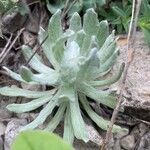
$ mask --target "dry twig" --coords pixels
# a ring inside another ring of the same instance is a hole
[[[133,0],[132,13],[132,14],[129,30],[127,42],[127,55],[126,66],[124,71],[122,80],[119,92],[119,96],[118,96],[116,108],[115,108],[113,113],[112,115],[111,122],[107,131],[106,136],[100,149],[102,150],[106,149],[106,147],[107,145],[112,132],[113,126],[114,124],[119,111],[122,100],[123,94],[123,92],[125,88],[127,76],[130,65],[133,60],[134,56],[134,48],[136,36],[136,30],[138,17],[141,4],[141,0]]]
[[[5,57],[7,56],[12,47],[14,46],[15,43],[15,44],[18,38],[19,38],[22,33],[25,30],[25,28],[22,28],[19,32],[15,38],[12,42],[9,47],[8,46],[7,47],[5,45],[6,49],[4,47],[5,50],[2,56],[1,56],[1,58],[0,58],[0,63],[2,63],[3,60],[5,59]],[[8,43],[9,44],[10,42]],[[7,48],[8,47],[8,49]],[[6,44],[7,45],[7,44]]]

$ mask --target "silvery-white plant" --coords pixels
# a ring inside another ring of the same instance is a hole
[[[63,138],[67,141],[71,143],[73,142],[74,138],[81,139],[87,142],[88,138],[87,131],[84,120],[82,116],[83,112],[81,111],[84,109],[89,117],[103,130],[107,130],[109,122],[94,112],[90,105],[90,102],[87,97],[91,98],[96,102],[107,106],[111,108],[114,108],[116,104],[116,99],[114,94],[107,90],[102,89],[106,89],[120,78],[123,70],[123,65],[120,65],[120,68],[114,76],[108,78],[106,75],[108,74],[115,62],[118,55],[118,50],[116,44],[116,40],[113,32],[109,36],[108,25],[107,21],[98,22],[97,15],[93,9],[88,9],[83,18],[83,24],[78,13],[74,13],[70,20],[70,24],[68,30],[64,31],[62,30],[61,21],[61,11],[58,10],[50,19],[47,32],[42,27],[39,32],[39,38],[40,44],[48,34],[47,40],[42,45],[43,51],[53,67],[45,66],[38,54],[33,57],[29,64],[32,69],[38,73],[34,74],[31,69],[24,66],[21,67],[19,75],[5,67],[4,68],[11,77],[16,80],[24,83],[45,85],[55,87],[51,90],[43,91],[32,91],[23,89],[16,87],[4,87],[0,88],[0,94],[8,96],[25,97],[31,99],[32,101],[22,104],[11,104],[7,106],[7,109],[16,113],[22,113],[32,111],[42,106],[44,106],[35,120],[22,128],[24,130],[34,129],[45,122],[48,117],[53,111],[56,106],[58,108],[52,119],[50,119],[45,130],[52,131],[56,128],[60,121],[64,118],[64,129]],[[25,59],[27,60],[32,56],[33,52],[29,46],[24,45],[22,48]],[[113,132],[119,132],[126,129],[116,125],[114,125]],[[100,87],[98,91],[97,87]]]

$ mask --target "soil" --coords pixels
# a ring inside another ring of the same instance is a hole
[[[150,150],[150,66],[149,68],[150,60],[150,51],[144,41],[142,32],[138,32],[136,39],[135,52],[135,56],[128,73],[126,87],[123,96],[122,105],[125,111],[119,113],[116,123],[129,129],[129,134],[123,133],[113,134],[109,141],[108,150]],[[41,25],[44,26],[48,19],[46,11],[41,11],[40,15],[44,15],[46,19],[42,20],[37,20],[37,15],[39,15],[36,6],[33,12],[34,23],[29,20],[25,15],[20,21],[16,20],[17,24],[17,28],[13,29],[13,39],[16,35],[16,30],[18,30],[22,27],[26,27],[26,30],[9,52],[5,59],[1,62],[0,67],[0,87],[5,86],[19,85],[19,83],[7,77],[3,71],[2,66],[6,66],[14,71],[18,71],[19,66],[21,66],[24,62],[24,61],[19,48],[24,42],[27,43],[32,40],[29,44],[33,47],[37,43],[35,39],[38,31],[37,25],[35,28],[34,25],[35,22],[42,22]],[[0,94],[0,150],[10,150],[10,145],[17,134],[20,127],[26,124],[32,120],[37,116],[37,112],[19,114],[15,114],[7,111],[5,107],[9,104],[15,102],[26,101],[26,99],[2,97]],[[83,142],[75,139],[74,147],[78,150],[96,150],[101,149],[99,145],[102,141],[105,134],[105,132],[99,129],[96,130],[92,127],[93,123],[88,121],[89,123],[87,127],[89,131],[89,135],[91,136],[91,141],[87,143],[83,143]],[[119,64],[125,61],[126,57],[126,46],[127,48],[126,38],[120,38],[118,42],[120,49],[120,53],[119,58],[117,64],[114,69],[118,67]],[[0,54],[4,47],[9,36],[11,31],[12,26],[4,26],[3,32],[6,34],[6,38],[0,40]],[[113,111],[103,106],[99,108],[101,108],[108,116],[106,117],[110,118]],[[119,82],[111,87],[110,86],[110,90],[117,91],[120,85]],[[60,135],[63,127],[62,123],[55,131]],[[93,107],[98,114],[100,111],[98,107],[93,103]],[[41,87],[29,87],[25,85],[21,85],[25,88],[33,88],[36,90]],[[15,20],[15,17],[9,18],[9,24],[12,23],[10,19]],[[7,24],[6,18],[2,18],[5,20],[5,24]],[[43,126],[39,127],[43,129]]]

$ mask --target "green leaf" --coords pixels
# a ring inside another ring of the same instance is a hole
[[[67,104],[63,103],[59,106],[59,108],[54,116],[48,124],[45,130],[53,132],[60,122],[64,115],[64,112],[66,108],[66,105]]]
[[[97,18],[97,14],[95,13],[94,9],[90,8],[92,9],[88,9],[86,13],[83,18],[83,28],[86,34],[90,36],[95,35],[96,35],[98,30],[99,22]]]
[[[41,62],[41,58],[37,55],[39,54],[35,54],[32,58],[30,62],[29,63],[32,68],[38,72],[42,73],[45,72],[50,72],[54,71],[54,70],[45,65]],[[28,61],[34,53],[30,47],[25,45],[23,45],[22,49],[24,57],[25,57],[26,61]]]
[[[78,74],[78,78],[81,79],[86,80],[91,79],[92,76],[94,71],[99,68],[99,62],[100,62],[97,52],[98,52],[97,48],[93,48],[89,54],[89,57],[88,55],[87,59],[84,60],[84,63],[83,61],[80,67],[80,70]]]
[[[99,30],[98,28],[97,36],[99,47],[103,47],[102,46],[107,38],[109,34],[109,28],[108,23],[105,19],[104,21],[101,21],[99,25]]]
[[[101,129],[106,130],[107,130],[110,123],[110,121],[104,119],[94,112],[90,106],[88,101],[85,95],[81,94],[79,94],[79,97],[82,104],[85,110],[90,117]],[[114,125],[113,128],[113,130],[111,130],[115,133],[116,132],[126,131],[127,132],[129,131],[125,128],[121,128],[120,126]]]
[[[95,79],[101,76],[106,74],[110,71],[112,67],[115,63],[118,55],[118,50],[115,51],[117,52],[114,52],[112,56],[103,64],[100,64],[100,69],[94,73],[96,74],[94,75],[93,76],[94,80]]]
[[[78,85],[79,92],[83,93],[94,100],[107,106],[111,108],[115,108],[116,104],[116,98],[109,93],[111,92],[106,91],[98,90],[93,87],[90,85],[84,82],[80,83]]]
[[[61,150],[73,150],[73,148],[68,144],[64,142],[61,138],[57,136],[52,133],[47,132],[38,130],[36,131],[31,131],[21,132],[17,137],[13,143],[12,146],[11,150]]]
[[[52,97],[52,95],[48,95],[43,97],[42,97],[31,101],[27,103],[21,104],[9,104],[6,108],[10,111],[17,113],[22,113],[31,111],[36,109],[48,102]]]
[[[100,48],[99,53],[100,62],[103,63],[105,63],[108,59],[116,50],[116,42],[114,32],[112,32],[112,33],[106,40],[102,47]]]
[[[75,32],[79,32],[77,31],[81,30],[81,19],[79,14],[78,13],[74,13],[70,20],[70,22],[69,29],[74,31]]]
[[[45,85],[56,85],[58,82],[58,76],[59,76],[57,72],[55,71],[51,72],[47,72],[40,74],[33,74],[31,71],[31,70],[24,66],[22,66],[21,69],[20,73],[22,78],[26,81],[29,82],[33,81],[40,84]]]
[[[73,127],[71,121],[71,117],[69,105],[68,103],[65,116],[64,127],[63,139],[67,142],[71,144],[73,144],[74,138],[74,134]]]
[[[87,132],[83,118],[82,118],[79,106],[78,98],[76,94],[74,96],[75,101],[68,103],[70,104],[70,108],[68,109],[70,109],[71,117],[71,121],[73,128],[75,137],[78,139],[82,139],[83,141],[88,142],[88,137]]]
[[[21,82],[26,83],[28,83],[26,81],[22,79],[22,77],[18,74],[12,71],[6,67],[3,67],[4,70],[6,70],[7,74],[14,79]],[[31,84],[32,84],[32,83],[31,82]],[[33,84],[34,84],[34,83],[33,82]]]
[[[71,30],[67,30],[56,42],[52,47],[52,51],[55,58],[59,64],[61,64],[64,53],[64,50],[65,44],[68,38],[71,39],[75,33]]]
[[[114,12],[115,13],[117,14],[115,15],[122,17],[122,18],[126,18],[127,16],[125,12],[117,6],[113,6],[112,9]]]
[[[87,34],[83,31],[85,30],[81,30],[77,32],[75,41],[76,41],[80,48],[82,47],[83,42],[86,35]]]
[[[61,87],[62,93],[59,98],[60,99],[66,99],[68,101],[75,101],[76,100],[74,96],[75,94],[76,89],[75,88],[73,85],[65,85]]]
[[[3,95],[14,97],[19,97],[34,98],[38,98],[42,97],[46,95],[51,95],[55,93],[56,89],[48,91],[35,91],[27,90],[16,87],[3,87],[1,88],[0,89],[0,94]]]
[[[145,27],[141,27],[144,34],[144,38],[149,47],[150,47],[150,29]]]
[[[112,77],[109,79],[101,80],[99,81],[95,80],[97,81],[92,81],[88,82],[91,84],[89,85],[96,86],[107,86],[112,84],[118,81],[120,78],[124,69],[124,64],[122,64],[119,70],[116,75]]]
[[[58,103],[58,99],[60,92],[59,90],[56,95],[55,93],[55,96],[52,97],[47,105],[42,109],[37,118],[27,125],[21,128],[21,131],[25,130],[29,130],[34,129],[40,125],[44,123],[44,122],[51,113],[54,108]]]
[[[51,64],[52,64],[54,68],[58,70],[59,69],[59,65],[54,56],[52,49],[52,46],[55,45],[51,43],[49,39],[49,37],[47,37],[48,35],[46,31],[42,28],[40,28],[39,35],[39,40],[41,44],[44,40],[44,43],[42,45],[43,51]]]
[[[48,31],[49,39],[50,44],[52,44],[56,42],[59,37],[61,37],[63,32],[62,30],[61,21],[61,10],[58,10],[50,19],[48,27]]]

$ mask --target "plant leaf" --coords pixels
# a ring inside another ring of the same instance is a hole
[[[97,18],[97,15],[93,8],[91,8],[87,10],[83,18],[83,28],[86,34],[90,36],[95,35],[96,35],[98,30],[99,22]]]
[[[77,12],[75,13],[74,13],[70,20],[70,22],[69,29],[74,31],[75,32],[79,32],[77,31],[81,30],[81,20],[80,16]]]
[[[48,72],[40,74],[33,74],[31,71],[31,70],[24,66],[22,66],[21,69],[20,74],[21,72],[21,76],[25,81],[29,82],[33,81],[43,85],[56,85],[58,81],[58,73],[55,71],[51,72],[51,74]]]
[[[12,146],[11,150],[51,150],[49,149],[54,150],[73,150],[73,148],[68,144],[63,141],[60,137],[48,132],[44,131],[37,130],[35,131],[25,131],[20,133],[15,140],[12,145]]]
[[[35,54],[29,63],[32,68],[38,72],[42,73],[45,72],[50,72],[55,71],[42,63],[39,56],[37,55],[39,54]],[[25,45],[23,45],[22,48],[23,54],[27,62],[29,60],[34,53],[30,47]]]
[[[82,104],[85,110],[90,117],[101,129],[106,130],[107,130],[110,123],[110,121],[104,119],[94,112],[91,108],[87,99],[86,100],[86,96],[82,94],[79,94],[79,97]],[[114,125],[112,130],[114,133],[124,131],[128,132],[129,131],[125,128],[121,128],[120,126]]]
[[[84,121],[81,115],[80,109],[79,106],[78,99],[77,95],[74,95],[74,97],[75,101],[71,102],[73,101],[70,101],[70,107],[69,107],[71,115],[71,121],[73,128],[75,137],[78,139],[82,139],[83,141],[88,142],[88,137]]]
[[[112,96],[109,92],[105,91],[101,91],[100,89],[100,91],[96,89],[90,85],[84,82],[80,83],[78,85],[79,92],[83,93],[94,100],[107,106],[111,108],[115,108],[116,104],[116,100],[114,96]]]
[[[36,109],[48,102],[52,97],[52,95],[47,95],[49,96],[42,97],[31,101],[27,103],[21,104],[9,104],[6,108],[10,111],[17,113],[22,113],[31,111]]]
[[[52,97],[49,102],[41,111],[36,119],[27,125],[22,128],[21,127],[21,131],[25,130],[29,130],[34,129],[40,125],[44,123],[44,122],[51,113],[54,108],[58,103],[58,99],[60,92],[59,90],[55,95],[55,96]]]
[[[54,116],[48,124],[45,130],[47,130],[53,132],[58,125],[62,118],[63,118],[65,109],[66,109],[66,104],[64,103],[60,105],[59,108]]]
[[[112,84],[118,81],[120,78],[124,69],[124,64],[122,64],[119,70],[116,75],[112,77],[109,79],[102,80],[98,81],[90,81],[90,85],[95,86],[107,86]]]
[[[107,38],[109,34],[109,28],[108,23],[105,19],[104,21],[101,21],[99,25],[99,29],[97,33],[97,36],[99,47],[103,47],[102,46]]]
[[[73,143],[74,139],[74,133],[71,121],[71,116],[69,107],[67,104],[66,114],[65,115],[64,128],[63,139],[67,142],[71,144]]]
[[[23,89],[16,87],[6,87],[8,86],[0,88],[0,94],[3,95],[14,97],[19,97],[34,98],[38,98],[42,97],[46,95],[51,95],[55,93],[56,89],[55,89],[48,91],[34,91]]]

